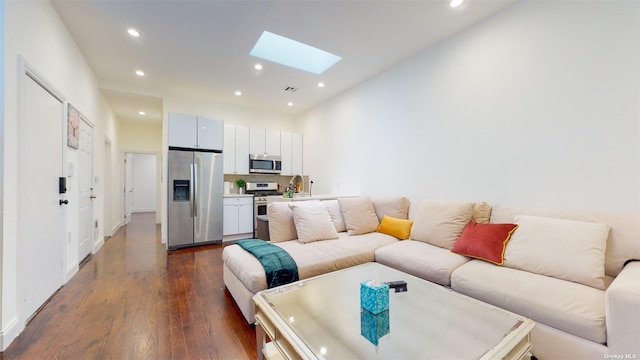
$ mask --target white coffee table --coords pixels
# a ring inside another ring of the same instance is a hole
[[[260,292],[253,297],[257,308],[256,319],[258,323],[256,327],[258,357],[300,359],[523,359],[531,349],[530,333],[535,324],[531,320],[465,296],[448,289],[377,263],[368,263]],[[409,291],[397,293],[390,289],[389,312],[376,316],[366,313],[361,314],[359,288],[361,282],[373,278],[375,272],[380,281],[405,280]],[[375,334],[382,335],[371,338],[371,325]]]

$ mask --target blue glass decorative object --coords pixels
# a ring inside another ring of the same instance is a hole
[[[389,286],[385,283],[381,283],[377,285],[373,285],[368,282],[362,282],[360,285],[360,294],[361,308],[365,309],[374,314],[378,314],[389,309]]]

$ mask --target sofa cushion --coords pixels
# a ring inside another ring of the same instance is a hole
[[[405,240],[410,237],[411,229],[413,224],[413,220],[400,219],[396,218],[386,215],[384,215],[376,231],[393,236],[401,240]]]
[[[338,239],[320,241],[304,244],[297,241],[290,241],[280,242],[275,244],[288,252],[295,261],[298,269],[300,279],[304,279],[361,264],[374,261],[375,250],[380,247],[398,242],[394,237],[388,235],[375,232],[363,235],[350,236],[343,232],[338,234]],[[259,261],[252,255],[237,245],[229,245],[224,248],[222,256],[225,264],[245,286],[252,294],[267,288],[265,272]]]
[[[458,254],[491,262],[497,265],[503,265],[503,260],[504,252],[508,242],[517,225],[513,224],[480,224],[471,221],[465,227],[462,233],[455,243],[451,251]]]
[[[504,259],[505,266],[571,281],[594,287],[600,289],[604,289],[605,267],[604,269],[606,241],[609,231],[609,227],[603,224],[561,219],[532,216],[519,216],[514,216],[514,222],[520,226],[514,233],[506,248]]]
[[[293,240],[297,238],[297,234],[291,210],[287,202],[273,202],[268,204],[267,210],[269,229],[270,241],[275,243],[277,242]]]
[[[379,221],[382,221],[383,216],[387,215],[391,217],[402,219],[407,219],[410,203],[409,199],[405,197],[392,197],[388,198],[376,198],[372,199],[375,211]]]
[[[376,215],[372,201],[369,197],[358,197],[354,198],[342,198],[338,199],[343,218],[349,235],[356,235],[374,232],[379,224],[379,221]]]
[[[456,268],[470,260],[466,257],[453,253],[446,249],[422,242],[411,240],[406,240],[379,248],[375,251],[375,260],[380,263],[429,281],[444,285],[450,285],[450,275]]]
[[[447,249],[451,249],[464,228],[471,218],[473,213],[474,203],[470,203],[450,201],[440,201],[426,200],[421,203],[412,228],[411,239],[426,242]]]
[[[492,211],[492,206],[486,202],[479,202],[475,203],[472,216],[471,221],[481,224],[485,224],[490,222],[491,213]]]
[[[451,278],[451,286],[456,291],[474,298],[527,317],[533,320],[574,335],[583,338],[599,343],[606,343],[605,316],[605,291],[580,284],[515,269],[501,267],[479,260],[472,260],[453,271]]]
[[[328,211],[335,228],[337,232],[342,232],[346,231],[346,226],[343,219],[339,204],[337,200],[327,200],[322,202],[326,207]]]
[[[289,203],[298,236],[298,241],[302,243],[307,243],[322,240],[334,239],[339,238],[326,206],[320,202],[310,202],[302,201],[302,202]]]

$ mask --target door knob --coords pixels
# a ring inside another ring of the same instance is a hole
[[[66,205],[70,202],[67,200],[60,200],[59,203],[60,206],[64,204],[65,205]]]
[[[94,199],[97,197],[95,195],[91,195],[90,198],[90,199]]]

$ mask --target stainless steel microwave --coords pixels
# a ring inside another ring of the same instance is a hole
[[[281,173],[281,157],[263,154],[249,154],[249,173],[266,173],[277,174]]]

